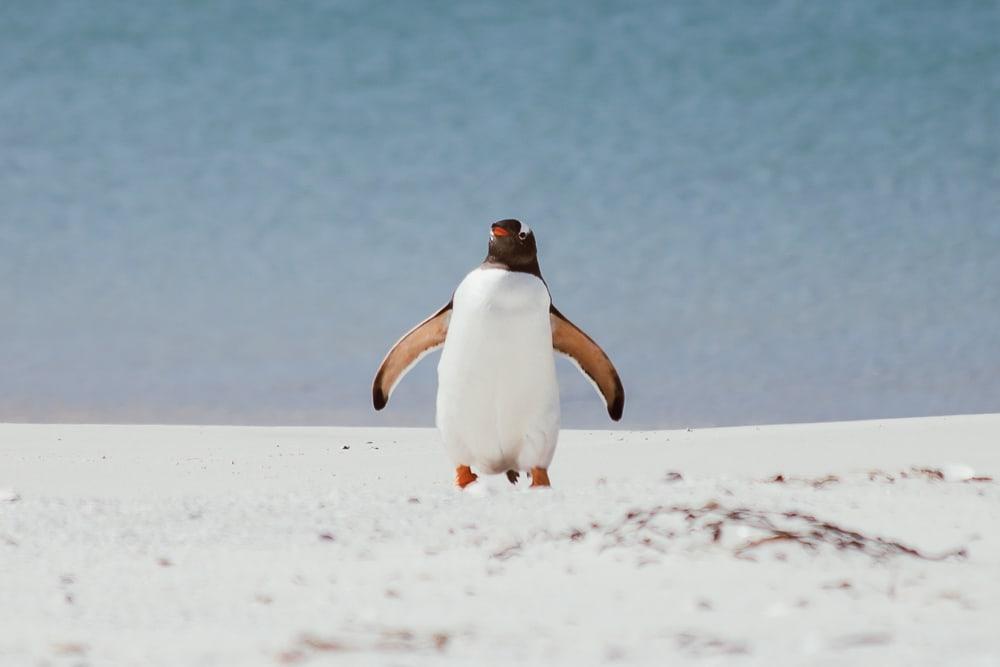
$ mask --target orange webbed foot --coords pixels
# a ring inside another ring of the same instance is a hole
[[[456,483],[458,487],[463,489],[473,482],[477,480],[478,476],[473,472],[469,466],[462,465],[456,468]]]
[[[530,473],[532,481],[531,487],[550,487],[550,481],[547,473],[547,469],[543,468],[533,467]]]

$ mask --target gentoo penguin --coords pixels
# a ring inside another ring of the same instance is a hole
[[[456,484],[462,489],[478,478],[471,468],[490,474],[505,472],[511,483],[516,483],[520,471],[529,471],[533,486],[549,486],[548,469],[556,446],[560,424],[560,408],[554,351],[568,356],[594,385],[613,420],[620,420],[624,405],[624,390],[616,370],[603,349],[555,308],[539,267],[535,237],[531,229],[517,220],[507,219],[492,224],[486,260],[462,280],[449,303],[404,335],[389,351],[379,367],[373,383],[373,401],[376,411],[384,408],[395,386],[414,364],[431,351],[443,347],[439,364],[436,421],[446,449],[456,468]]]

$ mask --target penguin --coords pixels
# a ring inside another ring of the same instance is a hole
[[[375,375],[372,390],[374,409],[383,410],[399,381],[421,358],[441,347],[435,421],[456,471],[455,484],[462,490],[483,474],[505,473],[512,484],[518,481],[520,472],[528,472],[532,487],[550,487],[548,471],[557,443],[560,425],[560,405],[554,353],[567,356],[593,385],[614,422],[621,419],[624,407],[624,389],[616,369],[602,348],[554,307],[549,290],[540,270],[534,231],[516,219],[505,219],[491,224],[487,257],[461,281],[449,302],[400,338],[387,353]]]

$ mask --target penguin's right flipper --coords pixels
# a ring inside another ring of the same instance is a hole
[[[390,350],[381,363],[373,382],[373,403],[376,410],[380,410],[385,407],[392,392],[403,377],[422,357],[442,346],[445,341],[452,311],[453,302],[450,301],[447,305],[406,333]]]

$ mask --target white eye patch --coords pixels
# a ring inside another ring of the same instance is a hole
[[[525,237],[531,233],[530,227],[522,222],[520,230],[520,236]]]

